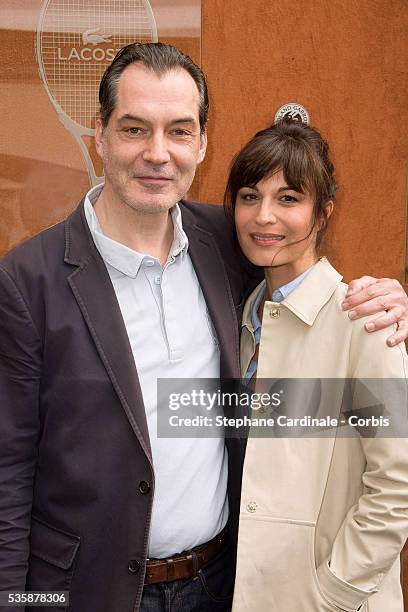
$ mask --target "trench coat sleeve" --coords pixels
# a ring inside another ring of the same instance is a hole
[[[28,568],[29,538],[34,476],[36,464],[39,433],[39,396],[41,349],[40,338],[26,304],[11,275],[0,265],[0,590],[24,590]]]
[[[364,319],[354,323],[350,359],[350,373],[354,390],[352,408],[355,415],[364,415],[364,407],[375,405],[371,398],[381,396],[379,405],[390,418],[390,434],[381,433],[375,437],[371,431],[371,437],[360,436],[360,440],[366,459],[366,468],[362,477],[364,488],[358,503],[350,509],[334,541],[330,559],[325,560],[317,570],[321,586],[327,597],[341,608],[352,612],[358,609],[369,596],[378,590],[378,586],[398,557],[408,536],[408,489],[407,376],[408,363],[404,344],[392,348],[386,347],[386,339],[390,333],[390,328],[371,335],[364,330]]]

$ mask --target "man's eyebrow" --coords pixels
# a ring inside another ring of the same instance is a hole
[[[123,116],[119,118],[119,122],[130,121],[134,121],[144,123],[150,123],[145,118],[127,113],[123,115]],[[196,124],[197,122],[194,116],[187,116],[183,117],[171,121],[171,125],[182,124]]]
[[[121,117],[119,119],[120,122],[131,120],[131,121],[135,121],[139,122],[146,123],[146,120],[141,117],[127,113]]]
[[[194,124],[196,123],[196,119],[193,117],[183,117],[185,118],[180,118],[175,120],[170,123],[173,124],[184,124],[188,123],[190,124]]]

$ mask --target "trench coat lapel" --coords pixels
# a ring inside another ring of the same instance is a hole
[[[82,202],[75,212],[66,221],[66,232],[65,262],[75,266],[74,271],[69,275],[68,280],[97,350],[132,428],[147,456],[152,464],[151,450],[142,393],[130,344],[119,306],[107,269],[95,246],[86,221]]]
[[[221,356],[220,373],[222,378],[240,378],[239,353],[239,329],[237,315],[227,274],[223,260],[217,244],[211,232],[199,226],[192,212],[187,209],[182,208],[183,228],[189,238],[189,253],[212,320],[220,343]]]

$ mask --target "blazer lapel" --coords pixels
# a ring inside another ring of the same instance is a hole
[[[198,279],[212,320],[220,343],[221,355],[220,375],[224,378],[240,378],[239,353],[239,332],[237,315],[228,278],[221,254],[212,233],[198,225],[192,212],[183,208],[182,212],[183,222],[183,227],[189,239],[189,252]]]
[[[129,421],[146,455],[152,464],[151,450],[142,393],[130,344],[119,306],[107,269],[94,244],[85,218],[82,201],[76,211],[66,221],[66,240],[65,261],[77,267],[67,279],[82,313],[98,352]]]

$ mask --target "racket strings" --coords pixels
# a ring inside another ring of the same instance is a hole
[[[40,53],[44,76],[51,96],[65,114],[78,124],[89,129],[94,129],[99,106],[98,99],[99,83],[105,70],[119,49],[132,42],[151,42],[157,40],[154,21],[148,8],[146,0],[50,0],[46,8],[40,28]]]

